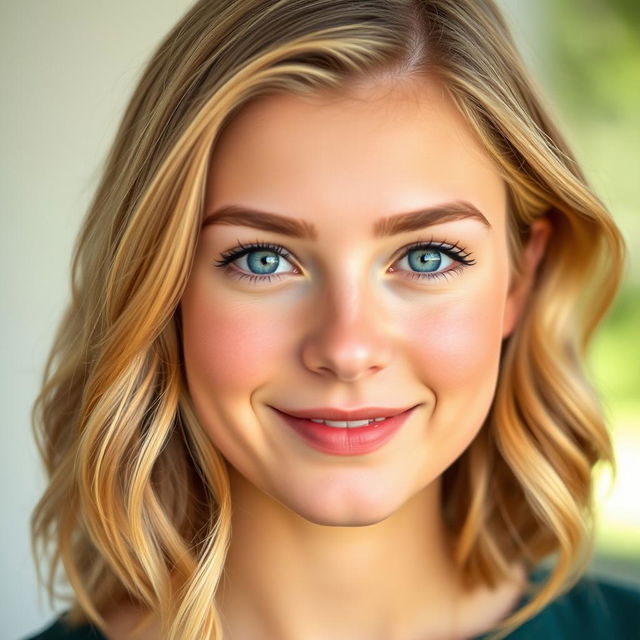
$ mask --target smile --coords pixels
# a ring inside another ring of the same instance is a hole
[[[316,450],[326,454],[345,456],[361,455],[373,452],[392,439],[405,423],[418,405],[392,416],[351,421],[327,421],[317,418],[304,418],[296,417],[275,409],[276,413],[287,426],[307,445]]]
[[[317,419],[311,419],[311,421],[317,423],[324,424],[331,427],[338,428],[355,428],[365,426],[372,423],[377,422],[381,422],[387,419],[386,417],[376,418],[367,420],[347,421],[337,421]]]

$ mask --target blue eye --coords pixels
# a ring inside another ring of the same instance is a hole
[[[276,271],[284,258],[285,263],[290,255],[282,246],[269,243],[259,243],[244,245],[239,242],[238,246],[222,255],[222,259],[216,262],[216,266],[228,269],[228,264],[232,267],[230,271],[234,277],[256,281],[264,281],[269,282],[274,278],[279,279],[283,273]],[[230,263],[237,261],[245,262],[248,268],[255,271],[255,275],[250,275]]]
[[[443,252],[439,250],[428,248],[423,249],[413,249],[407,252],[399,262],[406,260],[410,268],[420,273],[429,273],[438,272],[441,267],[447,267],[453,263],[453,259]]]
[[[222,259],[215,263],[217,267],[226,269],[235,277],[252,281],[269,282],[273,279],[279,279],[287,273],[301,273],[294,265],[294,271],[277,271],[283,263],[288,263],[291,254],[280,245],[258,242],[246,246],[239,242],[238,246],[222,254]],[[475,260],[469,259],[470,254],[456,244],[427,242],[419,242],[406,248],[400,259],[393,264],[400,264],[407,258],[408,271],[391,266],[391,272],[399,271],[408,274],[404,276],[413,279],[432,279],[446,277],[460,272],[468,266],[475,264]],[[244,263],[243,267],[249,270],[249,273],[231,263],[236,262]]]
[[[430,241],[415,244],[407,248],[401,258],[396,264],[402,264],[405,260],[409,269],[405,277],[413,279],[427,279],[446,278],[458,273],[468,266],[475,264],[475,260],[470,259],[470,254],[456,244],[452,245],[444,242],[436,243]],[[397,271],[396,267],[392,267],[392,271]]]

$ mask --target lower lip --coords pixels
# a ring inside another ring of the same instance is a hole
[[[291,416],[276,409],[276,411],[290,427],[312,447],[321,452],[334,455],[346,456],[367,454],[381,447],[395,435],[406,421],[413,411],[414,407],[402,413],[382,421],[365,426],[354,428],[338,428],[332,427],[306,419]]]

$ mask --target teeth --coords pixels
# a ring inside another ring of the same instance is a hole
[[[336,421],[317,419],[312,419],[310,420],[316,423],[321,423],[331,427],[342,428],[353,428],[358,427],[365,426],[374,422],[380,422],[385,420],[388,418],[382,417],[379,418],[354,421]]]

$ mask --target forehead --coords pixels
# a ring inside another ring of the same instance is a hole
[[[354,86],[347,93],[327,92],[305,97],[289,94],[261,96],[245,106],[228,125],[215,145],[208,174],[206,211],[229,204],[236,204],[317,222],[348,215],[350,223],[370,227],[372,218],[449,201],[464,200],[473,203],[497,228],[504,227],[506,189],[498,170],[442,85],[431,79],[421,77],[415,79]]]

